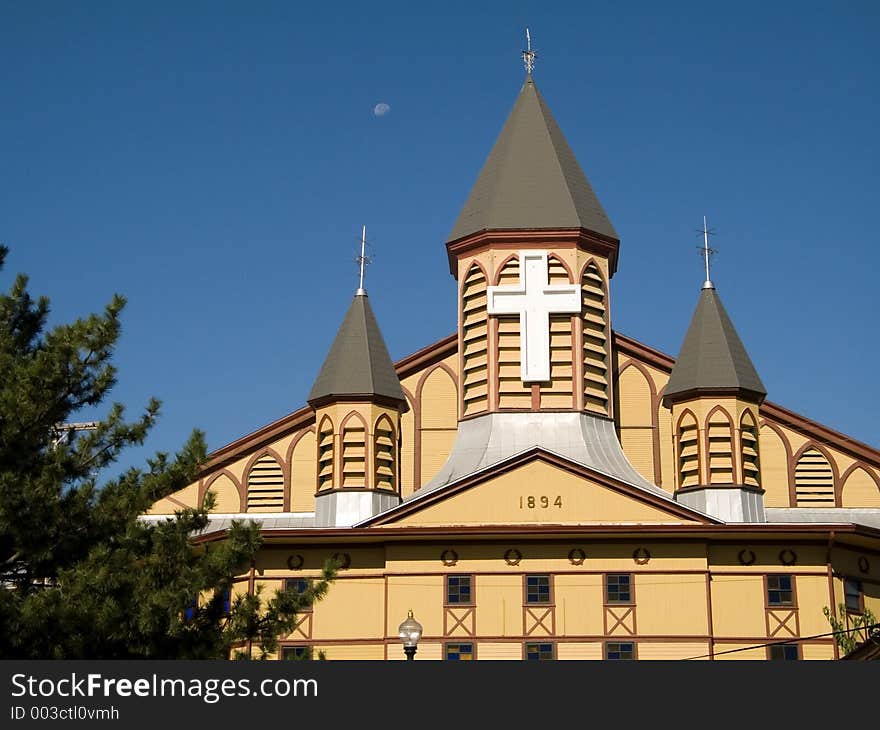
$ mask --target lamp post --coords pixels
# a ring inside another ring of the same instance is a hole
[[[410,609],[406,620],[401,623],[399,629],[399,637],[403,645],[404,651],[408,660],[413,660],[416,652],[418,643],[422,635],[422,626],[418,621],[414,619],[412,610]]]

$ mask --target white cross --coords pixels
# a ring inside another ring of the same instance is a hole
[[[520,318],[521,346],[521,378],[523,382],[546,382],[550,380],[550,314],[579,314],[581,310],[581,297],[579,285],[548,285],[548,255],[546,251],[520,251],[520,283],[515,286],[491,286],[487,288],[489,314],[500,315],[518,314]]]

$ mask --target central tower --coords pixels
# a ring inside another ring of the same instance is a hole
[[[458,284],[458,344],[461,377],[456,440],[448,460],[421,492],[429,492],[527,451],[538,448],[660,495],[664,492],[639,475],[624,455],[615,429],[609,283],[616,269],[620,240],[529,72],[511,111],[455,223],[446,245],[450,269]]]
[[[609,289],[608,284],[616,269],[619,241],[616,232],[529,73],[446,243],[451,273],[459,283],[458,328],[462,378],[458,420],[499,412],[567,411],[588,413],[604,418],[613,418]]]

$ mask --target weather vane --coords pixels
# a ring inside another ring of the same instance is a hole
[[[356,295],[366,295],[364,284],[365,270],[366,266],[372,263],[372,257],[366,256],[366,228],[364,224],[363,228],[360,253],[355,259],[359,266],[359,287],[356,292]]]
[[[534,68],[537,53],[531,49],[530,35],[528,27],[526,28],[527,48],[526,50],[522,51],[523,61],[528,75],[531,75]]]
[[[714,285],[710,278],[710,258],[718,252],[714,249],[709,247],[708,240],[709,235],[714,235],[715,231],[708,228],[706,216],[704,216],[704,221],[703,228],[698,231],[703,237],[704,241],[702,246],[698,246],[697,248],[701,257],[703,257],[705,262],[705,279],[702,289],[714,289]]]

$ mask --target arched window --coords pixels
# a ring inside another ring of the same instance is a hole
[[[397,489],[395,448],[396,444],[394,427],[389,419],[384,416],[376,422],[374,438],[374,480],[375,488],[393,491]]]
[[[520,325],[519,318],[512,316],[498,317],[498,391],[500,408],[531,409],[531,384],[522,383]],[[520,263],[518,257],[513,257],[505,263],[499,274],[498,286],[517,286],[520,281]]]
[[[318,449],[318,490],[332,488],[334,476],[333,472],[334,468],[334,430],[332,422],[329,418],[325,417],[322,421],[318,431],[317,439]]]
[[[698,427],[696,419],[689,411],[680,418],[677,433],[677,455],[679,488],[697,486],[700,480],[699,469],[699,442]]]
[[[463,368],[462,380],[463,402],[463,415],[469,415],[487,410],[488,404],[488,369],[487,280],[483,271],[477,264],[473,264],[468,271],[462,290],[461,316],[462,320],[462,346]]]
[[[747,411],[742,416],[740,428],[741,446],[741,456],[743,472],[743,484],[747,486],[761,487],[758,433],[757,423],[751,412]]]
[[[707,426],[709,484],[733,484],[733,459],[732,426],[729,416],[723,410],[717,409],[710,414]]]
[[[605,416],[609,416],[609,381],[608,358],[607,306],[604,281],[597,266],[592,263],[585,269],[582,280],[583,354],[584,378],[584,406],[586,411]]]
[[[343,427],[342,440],[342,472],[341,487],[346,488],[366,488],[366,430],[363,421],[358,417],[352,416],[347,419]]]
[[[796,502],[798,507],[831,507],[835,506],[833,471],[826,457],[817,448],[808,448],[799,458],[795,468],[795,482]]]
[[[572,408],[574,404],[572,343],[573,338],[571,314],[554,314],[549,317],[550,333],[550,383],[541,385],[541,408]],[[560,259],[551,254],[548,258],[548,277],[550,285],[572,284],[568,272]]]
[[[282,467],[272,455],[266,453],[254,463],[247,477],[247,511],[278,511],[283,510],[284,500],[284,484]]]

